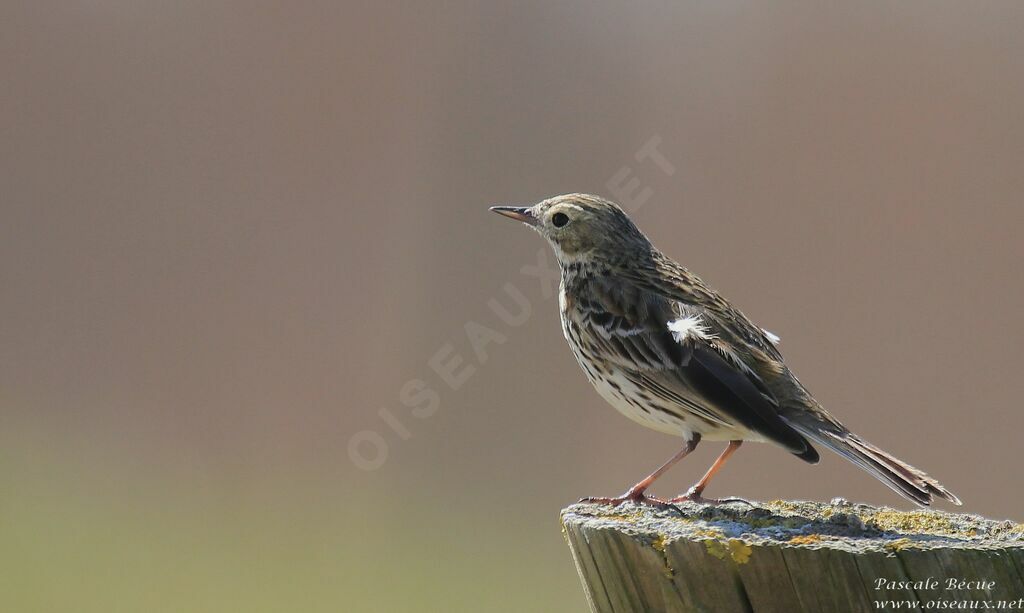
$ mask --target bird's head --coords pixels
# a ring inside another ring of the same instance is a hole
[[[537,231],[551,243],[561,264],[622,256],[628,257],[651,249],[651,244],[618,205],[597,196],[582,194],[568,194],[550,198],[530,207],[494,206],[492,211],[527,224]]]

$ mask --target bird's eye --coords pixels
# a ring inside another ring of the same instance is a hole
[[[562,213],[557,213],[552,216],[552,223],[555,227],[559,228],[563,227],[569,223],[570,219],[566,214]]]

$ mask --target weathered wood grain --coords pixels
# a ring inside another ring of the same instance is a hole
[[[792,612],[905,610],[1024,609],[1024,525],[941,511],[901,511],[837,501],[827,504],[806,502],[732,503],[715,506],[681,503],[679,512],[626,504],[617,508],[596,504],[575,504],[562,511],[562,527],[593,612],[676,611],[721,611]],[[992,583],[988,585],[948,585],[948,580]],[[962,601],[986,602],[990,605],[965,606]]]

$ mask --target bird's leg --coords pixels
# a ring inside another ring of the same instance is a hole
[[[742,444],[742,440],[733,440],[720,455],[699,481],[684,494],[674,498],[668,502],[675,503],[687,501],[698,503],[717,504],[725,502],[742,502],[748,504],[752,503],[740,498],[706,499],[702,497],[702,493],[707,486],[713,476],[719,471],[726,461]]]
[[[645,495],[646,491],[653,483],[657,479],[680,460],[695,449],[700,440],[700,435],[695,433],[693,438],[686,443],[681,450],[656,470],[618,497],[591,497],[583,498],[578,502],[589,502],[609,504],[616,506],[628,501],[640,504],[645,504],[660,508],[676,508],[668,502]]]

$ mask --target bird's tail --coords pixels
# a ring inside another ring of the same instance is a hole
[[[874,476],[899,494],[923,506],[930,505],[934,495],[958,505],[962,504],[959,499],[936,480],[920,470],[902,461],[845,429],[822,428],[820,424],[805,424],[800,421],[790,422],[793,427],[812,440],[828,448],[847,459]]]

